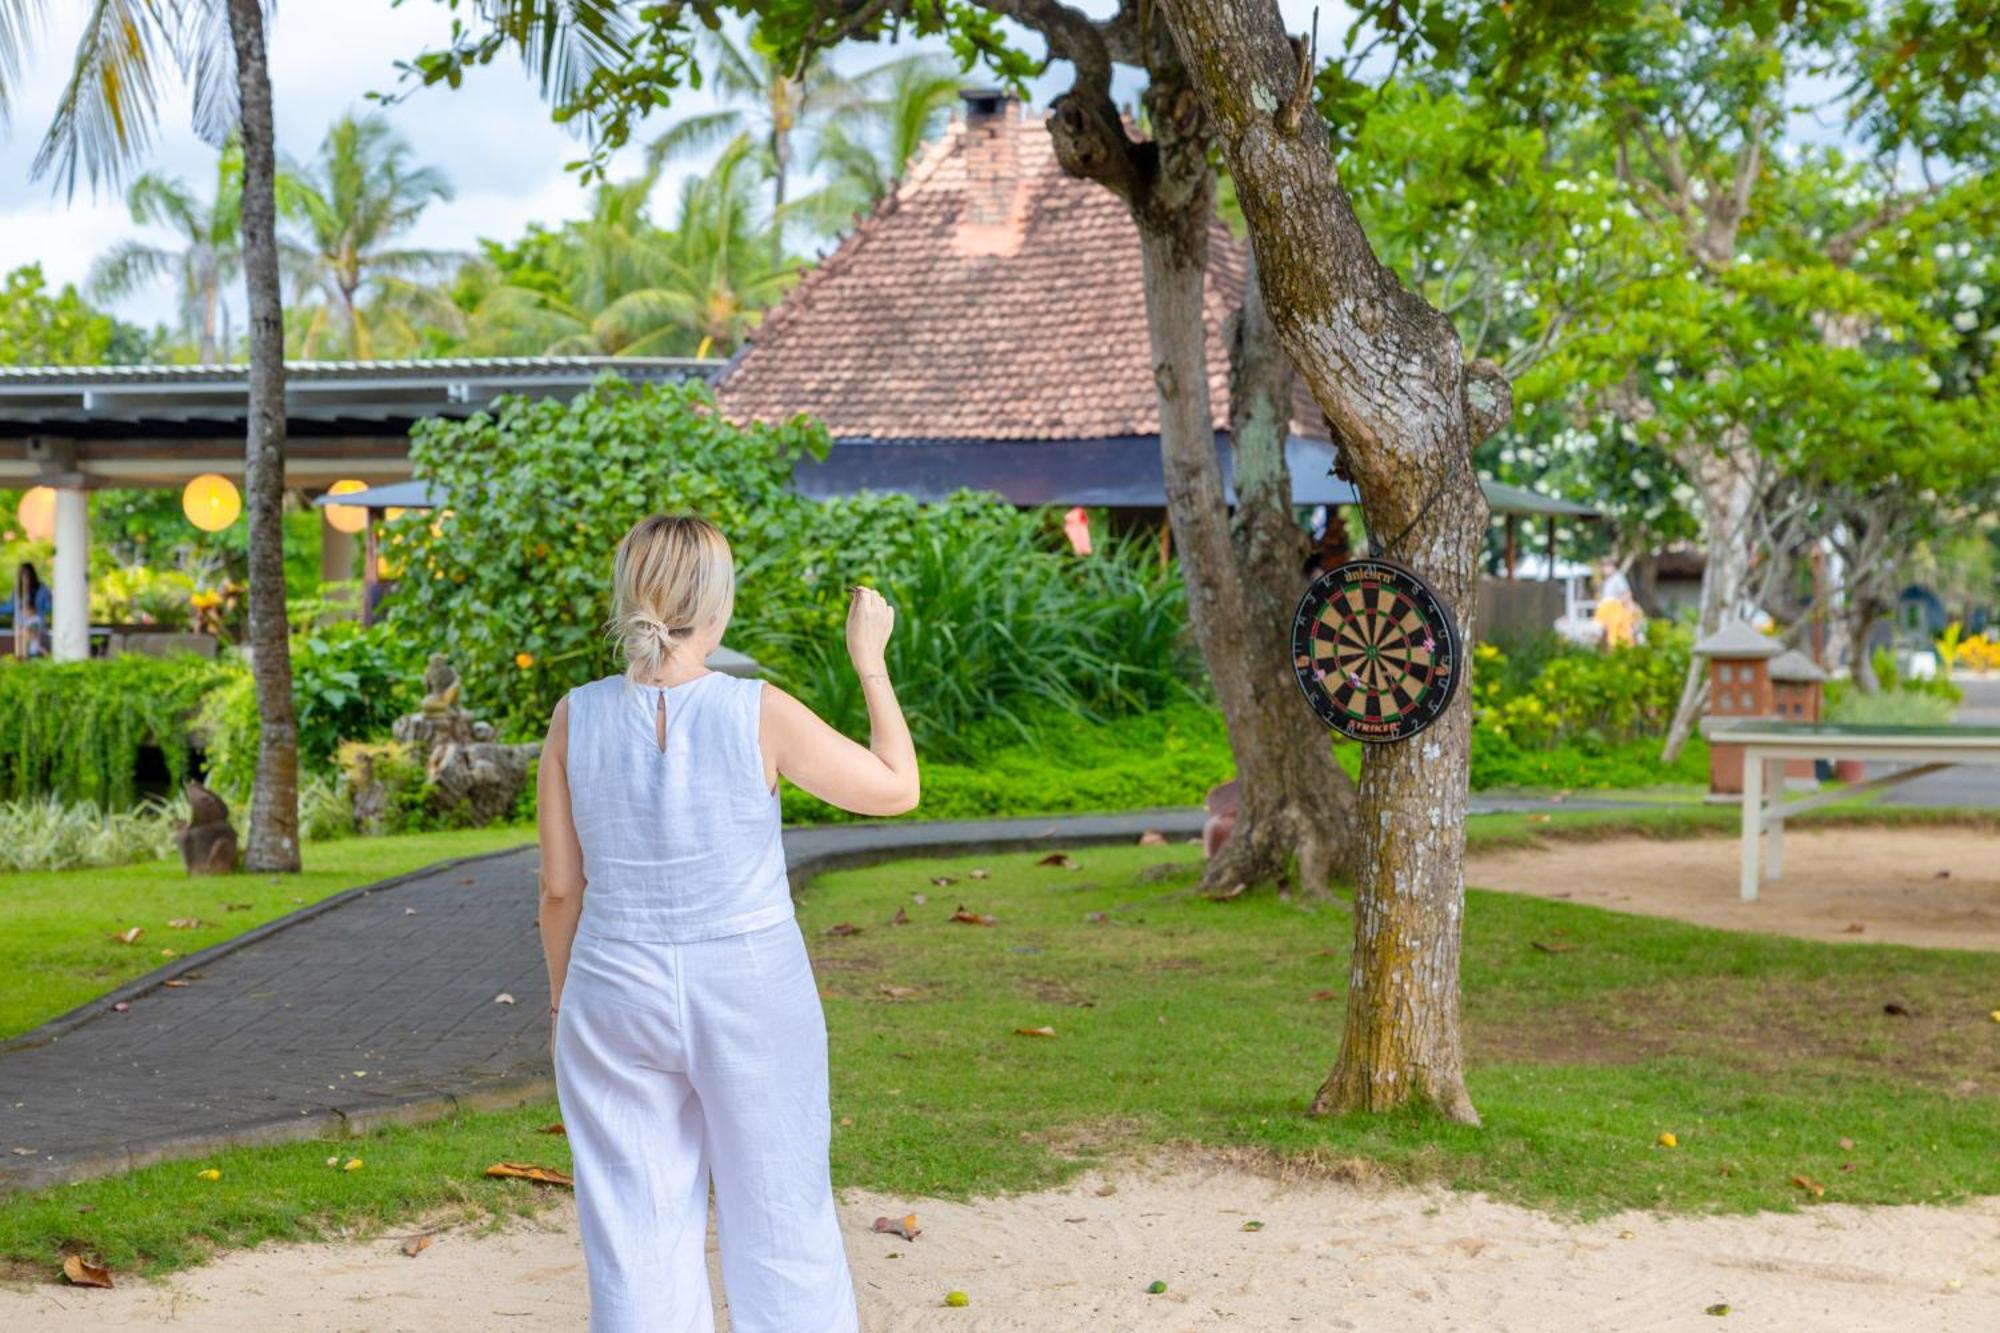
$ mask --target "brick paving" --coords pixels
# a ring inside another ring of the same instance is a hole
[[[302,910],[239,941],[187,958],[0,1048],[0,1178],[0,1189],[30,1188],[213,1150],[217,1146],[350,1132],[394,1119],[431,1119],[457,1108],[514,1104],[550,1094],[545,1014],[548,994],[535,921],[537,853],[533,846],[432,868]],[[1199,830],[1201,812],[1182,810],[1002,821],[913,822],[787,830],[786,845],[795,887],[824,870],[907,855],[965,853],[1129,840],[1150,827],[1181,837]]]

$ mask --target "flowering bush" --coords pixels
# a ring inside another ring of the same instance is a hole
[[[1599,747],[1660,738],[1671,720],[1688,665],[1693,636],[1681,626],[1657,622],[1649,628],[1647,644],[1605,652],[1575,651],[1554,655],[1526,685],[1509,689],[1506,654],[1494,644],[1482,643],[1475,648],[1475,727],[1524,751],[1569,744]]]

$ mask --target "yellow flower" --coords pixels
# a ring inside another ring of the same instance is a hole
[[[514,660],[517,667],[523,670],[531,668],[535,660],[534,656],[530,653],[523,651],[516,654]]]
[[[1677,1136],[1671,1132],[1661,1132],[1658,1137],[1659,1146],[1670,1149],[1678,1146]]]

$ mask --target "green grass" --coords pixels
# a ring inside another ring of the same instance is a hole
[[[449,858],[523,844],[534,839],[531,829],[499,828],[305,843],[302,874],[291,876],[244,874],[222,877],[189,877],[176,859],[112,868],[0,874],[0,1037],[12,1037],[172,960],[163,950],[183,957],[335,893]],[[114,937],[136,926],[144,932],[134,944],[124,944]],[[192,930],[169,927],[175,919],[201,921]]]
[[[1810,1205],[1793,1176],[1820,1181],[1828,1202],[1950,1201],[2000,1191],[1991,1127],[2000,1119],[2000,999],[1991,955],[1867,944],[1828,945],[1711,930],[1551,901],[1472,891],[1467,906],[1464,988],[1471,1091],[1486,1123],[1474,1130],[1421,1114],[1313,1119],[1303,1109],[1336,1053],[1342,1004],[1310,997],[1342,986],[1352,919],[1343,905],[1298,906],[1261,893],[1220,905],[1195,894],[1192,846],[1081,849],[1076,871],[1036,866],[1031,855],[921,860],[824,876],[801,897],[801,920],[817,959],[833,1047],[836,1183],[903,1194],[957,1197],[1046,1186],[1105,1156],[1158,1144],[1224,1150],[1334,1174],[1436,1181],[1577,1215],[1629,1207],[1731,1212]],[[547,1105],[328,1142],[239,1150],[0,1201],[0,1260],[46,1275],[66,1249],[90,1250],[121,1270],[164,1271],[198,1261],[217,1247],[381,1228],[431,1215],[499,1217],[533,1206],[534,1188],[480,1179],[493,1160],[568,1165],[565,1141],[534,1132],[556,1114]],[[1549,828],[1509,817],[1473,821],[1474,844],[1541,837]],[[949,923],[958,903],[999,918],[992,928]],[[1693,812],[1673,811],[1669,832],[1707,832]],[[1595,814],[1562,830],[1583,837],[1609,825]],[[333,1152],[366,1162],[351,1174],[324,1165]],[[863,927],[857,936],[827,935],[841,921]],[[1049,1024],[1056,1039],[1014,1035]],[[1916,1017],[1884,1015],[1892,999]]]

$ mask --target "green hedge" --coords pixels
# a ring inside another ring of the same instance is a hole
[[[0,799],[18,801],[52,795],[67,804],[88,803],[107,810],[130,808],[136,801],[136,772],[140,749],[156,745],[162,752],[174,786],[188,773],[188,732],[203,699],[238,668],[192,655],[172,658],[135,656],[67,663],[0,661]]]

